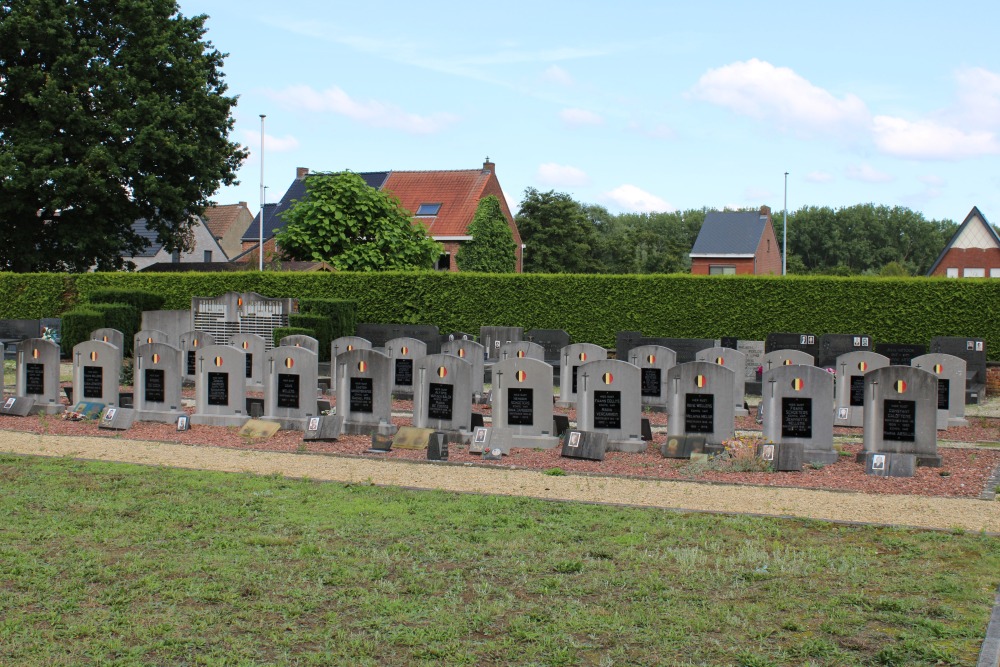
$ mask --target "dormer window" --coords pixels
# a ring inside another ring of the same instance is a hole
[[[442,205],[441,203],[425,203],[419,205],[415,214],[417,217],[430,217],[438,215],[440,209]]]

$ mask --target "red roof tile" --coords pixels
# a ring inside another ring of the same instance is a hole
[[[475,170],[429,171],[392,171],[381,189],[391,193],[400,200],[402,206],[413,214],[421,204],[442,204],[437,216],[416,218],[427,226],[431,237],[466,236],[466,227],[471,221],[491,175],[490,171]]]
[[[246,204],[219,205],[207,207],[201,217],[205,220],[206,225],[213,237],[220,238],[239,220],[241,211],[245,210],[249,213]]]

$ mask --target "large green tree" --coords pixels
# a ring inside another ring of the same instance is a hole
[[[668,213],[624,213],[613,216],[600,206],[586,206],[585,210],[599,232],[599,257],[606,273],[642,274],[649,273],[687,273],[690,269],[690,253],[705,217],[706,209],[700,209]]]
[[[431,269],[442,253],[442,246],[428,236],[427,231],[420,223],[414,223],[411,214],[401,207],[397,199],[367,185],[361,177],[351,172],[311,174],[305,178],[307,196],[295,202],[283,215],[284,227],[276,233],[276,241],[284,257],[293,260],[324,261],[341,270],[363,271]]]
[[[236,98],[227,96],[221,68],[225,56],[204,40],[206,16],[184,17],[174,0],[4,0],[0,5],[0,270],[32,271],[122,268],[122,255],[132,255],[147,245],[130,227],[142,217],[170,251],[188,248],[192,214],[200,213],[221,184],[232,184],[246,152],[229,138]]]
[[[488,195],[479,202],[472,221],[467,228],[467,234],[472,236],[472,240],[462,243],[456,256],[457,267],[462,271],[472,271],[494,273],[510,273],[516,271],[516,245],[499,199],[493,195]]]
[[[540,192],[533,188],[527,188],[516,219],[522,240],[526,246],[523,259],[524,272],[564,273],[593,273],[602,271],[602,265],[596,255],[599,243],[595,226],[588,217],[583,206],[566,193]]]

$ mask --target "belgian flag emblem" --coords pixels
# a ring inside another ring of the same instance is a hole
[[[354,346],[352,345],[348,345],[347,347],[347,351],[349,352],[354,350]]]
[[[198,347],[199,345],[199,339],[196,338],[192,340],[192,347]]]
[[[358,364],[358,368],[359,372],[363,373],[367,371],[368,367],[368,363],[364,361],[360,361]]]
[[[401,354],[404,356],[408,355],[409,349],[407,346],[402,346],[400,349]]]
[[[602,375],[602,380],[604,384],[609,385],[613,383],[613,374],[609,372]]]
[[[221,356],[217,356],[214,358],[214,362],[215,366],[220,367],[223,365],[223,360]]]
[[[646,361],[651,364],[654,364],[656,361],[656,356],[654,355],[649,355],[646,357]]]
[[[289,369],[293,368],[294,364],[294,359],[292,358],[286,358],[284,361],[284,366]]]
[[[516,355],[518,359],[519,358],[525,358],[525,351],[523,350],[518,350]]]
[[[36,359],[39,358],[39,350],[36,348],[32,350],[32,357]]]
[[[466,356],[466,352],[464,348],[460,348],[458,351],[458,355],[460,358],[464,358]]]
[[[98,354],[96,350],[95,351],[91,351],[89,356],[91,361],[96,361],[98,358]]]
[[[516,372],[515,377],[518,382],[524,382],[526,379],[526,372],[522,370],[520,370]]]
[[[581,352],[579,355],[579,360],[585,362],[587,359],[587,355],[585,352]]]
[[[785,359],[782,364],[787,366],[789,365],[793,365],[793,363],[791,359]]]
[[[903,380],[897,380],[893,386],[897,393],[902,394],[906,392],[907,386],[906,382]]]
[[[446,377],[448,373],[446,368],[443,366],[437,369],[437,376],[441,378],[442,378]]]
[[[941,364],[935,364],[933,367],[935,374],[941,374],[943,371],[943,365]]]
[[[246,351],[249,347],[249,343],[248,341],[244,341],[242,344],[242,348]]]
[[[102,339],[104,343],[105,342],[109,342],[109,338],[106,334]]]
[[[158,354],[153,354],[152,357],[152,361],[154,365],[159,364],[160,360],[160,355]]]
[[[858,363],[858,369],[863,372],[864,372],[868,369],[868,365],[867,362],[863,361]]]
[[[705,376],[700,374],[696,376],[695,381],[696,387],[700,388],[704,388],[707,384],[707,380]]]
[[[153,342],[153,338],[151,337],[147,337],[146,342],[148,344],[152,344]]]
[[[802,378],[794,378],[791,384],[792,388],[796,391],[801,391],[804,386],[804,382]]]
[[[721,366],[724,365],[724,358],[722,357],[718,357],[714,360],[716,364]]]

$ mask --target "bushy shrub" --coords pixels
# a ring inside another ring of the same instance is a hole
[[[331,327],[331,340],[344,336],[352,336],[356,333],[357,315],[357,302],[353,300],[302,297],[298,299],[300,312],[304,314],[312,314],[323,315],[329,319]]]
[[[312,336],[317,339],[319,346],[318,356],[320,361],[329,361],[331,344],[333,338],[331,334],[332,330],[331,323],[328,317],[318,314],[304,314],[300,313],[290,315],[289,319],[289,323],[291,327],[311,330],[315,332]]]
[[[134,335],[138,331],[141,314],[132,306],[125,303],[93,303],[85,306],[89,309],[102,313],[104,317],[103,327],[115,329],[122,332],[124,338],[122,353],[124,357],[132,356],[132,351]]]
[[[109,303],[114,304],[118,303],[130,305],[138,311],[141,317],[142,311],[162,310],[165,300],[165,296],[149,291],[115,288],[103,288],[90,293],[87,298],[90,303]]]
[[[60,343],[62,356],[66,357],[71,356],[74,346],[90,339],[91,331],[105,327],[105,318],[103,312],[85,307],[81,307],[66,312],[62,314],[61,337]]]

